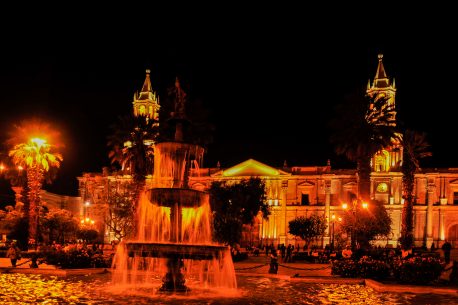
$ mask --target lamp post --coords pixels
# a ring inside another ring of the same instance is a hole
[[[332,214],[331,219],[332,226],[331,229],[332,227],[331,236],[331,249],[330,249],[332,253],[334,250],[334,231],[335,227],[334,226],[335,218],[335,214]]]
[[[87,199],[84,204],[84,206],[83,217],[86,218],[87,216],[87,210],[90,205],[90,203]]]
[[[331,252],[334,251],[335,239],[335,227],[336,215],[334,214],[332,214],[331,219],[331,248]],[[340,222],[343,220],[341,219],[343,218],[339,217],[336,219]]]
[[[359,206],[359,202],[363,209],[368,209],[368,203],[366,202],[361,201],[361,199],[354,199],[356,200],[352,200],[352,205],[351,209],[352,215],[352,219],[350,227],[351,248],[353,252],[354,251],[356,250],[356,234],[355,230],[356,218],[357,210]],[[347,203],[343,203],[342,206],[343,209],[346,210],[349,208]]]

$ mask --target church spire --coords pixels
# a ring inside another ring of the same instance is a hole
[[[380,97],[384,96],[388,98],[386,102],[386,107],[389,107],[389,117],[390,125],[396,126],[396,115],[395,98],[396,90],[394,84],[394,80],[392,84],[388,77],[385,69],[383,63],[383,55],[379,53],[378,58],[378,63],[376,72],[375,77],[372,84],[366,91],[367,95],[371,97],[377,96]],[[376,109],[372,109],[373,105],[369,105],[369,111],[373,112],[379,111]]]
[[[379,54],[378,57],[378,64],[376,74],[374,80],[373,87],[376,88],[386,88],[390,86],[390,82],[387,76],[383,63],[383,54]]]
[[[134,94],[134,99],[133,104],[134,112],[134,116],[143,115],[153,119],[158,120],[159,114],[159,108],[160,108],[158,95],[153,91],[151,83],[150,76],[151,71],[147,68],[145,79],[141,90],[138,94]]]
[[[144,83],[142,88],[141,93],[152,92],[152,90],[150,78],[150,70],[148,69],[146,69],[146,75]]]

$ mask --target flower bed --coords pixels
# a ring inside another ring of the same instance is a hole
[[[422,285],[431,283],[437,280],[441,274],[444,264],[440,259],[433,257],[420,257],[418,256],[407,259],[394,259],[390,262],[375,260],[367,256],[363,256],[359,261],[354,261],[350,259],[342,260],[337,260],[332,262],[332,274],[344,277],[359,277],[380,280],[384,280],[388,279],[396,281],[400,283]]]

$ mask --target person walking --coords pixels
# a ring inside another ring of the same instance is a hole
[[[17,260],[20,259],[20,250],[16,244],[15,242],[12,242],[9,249],[8,250],[6,256],[11,259],[10,260],[12,265],[12,267],[16,267]]]
[[[444,253],[445,262],[447,265],[450,261],[450,254],[452,247],[452,246],[449,241],[446,240],[444,244],[442,245],[441,249],[442,249]]]
[[[271,258],[270,263],[270,267],[268,272],[273,274],[277,274],[278,270],[278,257],[277,253],[275,249],[274,248],[271,252],[270,257]]]

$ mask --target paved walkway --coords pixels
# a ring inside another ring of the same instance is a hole
[[[279,260],[279,265],[277,274],[292,277],[331,277],[331,268],[330,264],[320,264],[300,262],[289,263],[285,263]],[[269,274],[270,262],[270,258],[263,255],[257,257],[251,256],[246,260],[239,262],[234,262],[234,267],[237,273],[246,273]]]
[[[377,291],[395,292],[424,293],[446,294],[458,296],[458,291],[457,287],[441,287],[385,284],[372,280],[344,278],[331,275],[331,269],[330,264],[318,264],[301,262],[289,263],[279,262],[279,266],[277,274],[273,274],[269,273],[269,269],[270,259],[264,255],[257,257],[250,256],[247,260],[239,262],[234,262],[235,271],[239,275],[271,277],[279,278],[295,281],[317,283],[365,284]],[[30,268],[28,259],[22,259],[18,261],[16,268],[12,268],[9,258],[0,258],[0,273],[12,272],[16,273],[48,274],[50,275],[63,276],[79,274],[102,273],[109,272],[109,269],[101,268],[73,269],[58,269],[54,266],[43,263],[39,265],[39,268]]]
[[[18,260],[16,266],[17,264],[16,268],[25,269],[30,269],[30,259],[28,258],[23,258],[19,260]],[[8,268],[12,267],[10,259],[8,258],[1,257],[0,260],[0,268]],[[50,270],[48,269],[55,270],[56,270],[56,267],[52,265],[48,265],[44,263],[39,265],[39,269],[43,269]]]

